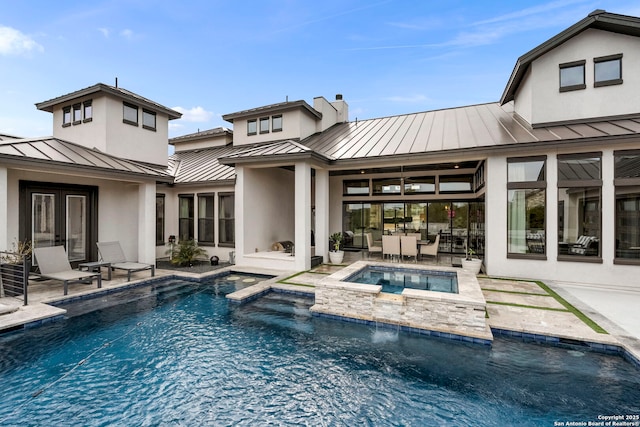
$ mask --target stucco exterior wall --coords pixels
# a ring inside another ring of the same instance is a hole
[[[531,123],[533,124],[638,113],[640,109],[638,105],[636,91],[631,89],[640,87],[640,38],[592,29],[588,29],[552,51],[534,61],[531,66],[532,70],[527,83],[531,85],[532,103]],[[594,87],[594,58],[602,57],[622,53],[622,84],[602,87]],[[563,92],[559,92],[559,64],[567,63],[585,59],[585,89]]]
[[[292,139],[303,139],[311,135],[316,132],[316,119],[308,114],[298,110],[290,110],[282,113],[283,119],[282,131],[259,134],[259,117],[269,117],[271,127],[271,116],[275,114],[266,114],[262,116],[256,116],[258,133],[255,135],[247,135],[247,121],[255,118],[248,118],[235,119],[233,123],[234,133],[233,142],[235,146],[268,142],[279,140]]]
[[[86,96],[71,103],[57,106],[53,112],[53,137],[73,142],[89,148],[95,148],[101,151],[107,152],[106,135],[107,130],[104,119],[106,112],[106,97],[98,97]],[[75,104],[84,102],[92,99],[92,121],[63,127],[63,108]]]

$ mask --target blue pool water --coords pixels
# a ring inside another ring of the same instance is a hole
[[[245,305],[230,305],[223,296],[236,289],[238,281],[224,281],[199,285],[174,280],[155,290],[143,288],[68,307],[75,317],[42,327],[0,336],[0,426],[162,426],[242,425],[411,426],[440,425],[472,426],[552,426],[555,422],[596,421],[598,415],[640,413],[640,372],[620,357],[519,342],[511,339],[497,339],[491,348],[426,338],[396,331],[310,316],[311,298],[272,293]],[[98,304],[105,308],[87,313],[89,306]]]
[[[343,280],[346,282],[352,282],[365,284],[382,285],[382,292],[400,294],[406,288],[451,293],[457,293],[457,276],[456,272],[417,269],[401,268],[369,265]]]

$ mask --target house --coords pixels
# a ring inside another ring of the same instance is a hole
[[[218,157],[218,162],[235,169],[235,261],[240,265],[287,268],[297,271],[309,268],[312,251],[326,258],[330,232],[343,231],[348,247],[366,248],[365,232],[379,239],[383,233],[419,232],[424,240],[440,235],[440,251],[463,256],[468,246],[484,257],[486,270],[491,275],[619,285],[635,283],[640,261],[640,104],[636,99],[640,88],[640,19],[596,10],[574,25],[519,57],[499,102],[367,120],[349,122],[347,105],[339,95],[333,103],[317,97],[312,107],[302,101],[281,103],[225,115],[225,119],[234,124],[233,148],[241,150]],[[292,240],[295,254],[271,252],[274,241]]]
[[[157,183],[173,183],[173,177],[167,173],[167,155],[168,121],[181,117],[179,113],[117,86],[98,84],[37,104],[38,109],[53,114],[53,136],[27,139],[3,136],[0,142],[0,225],[0,249],[10,249],[16,240],[31,240],[35,246],[65,245],[72,264],[97,260],[96,241],[119,240],[127,256],[142,262],[155,263],[155,200]]]

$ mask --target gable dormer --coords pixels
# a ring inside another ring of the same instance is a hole
[[[166,166],[167,159],[168,121],[180,118],[181,114],[177,112],[122,88],[99,83],[93,86],[37,104],[36,107],[40,110],[53,113],[53,137],[73,142],[90,148],[94,148],[109,154],[127,159]]]
[[[223,119],[234,125],[233,138],[234,146],[269,142],[281,140],[293,140],[300,141],[315,133],[323,131],[337,123],[347,122],[348,118],[348,106],[341,95],[337,95],[335,102],[329,102],[323,97],[318,97],[314,99],[313,107],[303,100],[279,103],[224,115]]]
[[[226,146],[232,143],[233,133],[230,129],[223,127],[218,127],[209,130],[199,131],[195,133],[184,135],[170,139],[169,144],[173,145],[175,149],[175,152],[179,152]]]
[[[553,123],[579,122],[600,118],[639,115],[640,109],[636,95],[640,89],[640,19],[597,10],[576,24],[520,57],[517,62],[501,100],[502,105],[513,100],[515,112],[535,128]]]

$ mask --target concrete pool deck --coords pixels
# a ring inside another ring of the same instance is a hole
[[[585,342],[622,348],[640,362],[640,313],[637,309],[640,305],[640,288],[622,287],[614,289],[575,283],[544,282],[551,292],[537,285],[535,281],[523,280],[507,280],[479,276],[478,280],[487,303],[488,323],[494,334],[512,336],[539,341],[545,337],[551,337],[572,342]],[[21,299],[13,297],[0,298],[0,306],[12,308],[6,310],[7,314],[0,315],[0,332],[21,328],[24,325],[36,325],[64,316],[65,311],[49,304],[64,299],[84,296],[107,290],[112,292],[149,281],[149,272],[139,274],[130,282],[126,282],[126,275],[115,274],[112,281],[103,281],[103,289],[97,289],[95,285],[74,284],[69,287],[69,296],[63,296],[62,283],[53,283],[49,281],[35,282],[30,286],[29,305],[24,306]],[[265,280],[259,284],[263,292],[273,289],[312,295],[316,284],[330,274],[346,267],[323,264],[308,271],[299,273],[261,269],[230,267],[202,274],[157,269],[154,280],[170,277],[183,278],[196,281],[228,271],[275,275],[273,279]],[[558,296],[605,330],[607,334],[597,332],[558,301]],[[254,293],[256,289],[245,288],[242,292],[247,297]]]

